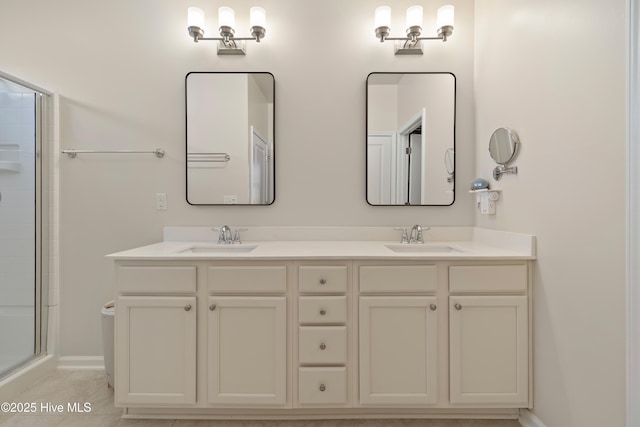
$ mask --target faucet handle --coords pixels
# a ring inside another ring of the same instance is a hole
[[[249,230],[247,229],[249,228],[237,228],[235,231],[232,243],[237,244],[241,244],[242,242],[240,236],[240,232]]]
[[[221,227],[212,227],[211,229],[219,232],[218,239],[218,244],[222,244],[227,243],[226,232],[228,230],[230,230],[228,226],[225,225]]]
[[[422,226],[417,224],[413,227],[417,230],[415,240],[416,243],[424,243],[423,231],[425,230],[429,230],[431,228],[428,226]]]
[[[398,231],[402,231],[401,241],[400,242],[401,244],[405,244],[409,243],[409,240],[406,227],[394,227],[394,229]]]

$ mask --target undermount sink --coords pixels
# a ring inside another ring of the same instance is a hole
[[[204,253],[202,254],[211,253],[247,253],[252,251],[258,246],[244,245],[195,245],[185,249],[178,252],[181,253]]]
[[[389,249],[394,252],[405,253],[460,253],[465,251],[448,245],[415,244],[396,244],[394,245],[384,245]]]

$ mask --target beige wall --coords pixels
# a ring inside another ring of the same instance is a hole
[[[398,86],[389,84],[387,85],[370,85],[368,88],[368,102],[370,108],[367,109],[367,121],[368,130],[372,133],[378,132],[389,133],[397,131],[398,125],[397,115],[398,107]]]
[[[472,200],[463,191],[453,207],[370,207],[365,201],[365,79],[371,71],[448,71],[456,74],[458,86],[458,178],[461,186],[473,179],[473,4],[467,0],[455,0],[458,28],[448,43],[432,42],[426,45],[423,57],[394,57],[392,43],[381,44],[374,36],[373,20],[376,3],[366,0],[342,1],[262,0],[268,19],[267,37],[259,44],[249,43],[247,57],[217,57],[214,42],[193,43],[186,31],[186,6],[199,6],[207,12],[207,36],[214,33],[218,5],[207,0],[187,2],[170,0],[118,0],[103,2],[76,0],[25,0],[2,2],[0,17],[0,70],[60,92],[61,148],[97,149],[104,148],[145,149],[164,148],[167,154],[162,160],[150,155],[91,155],[60,159],[60,302],[61,352],[63,356],[101,355],[100,305],[113,296],[113,263],[103,258],[105,254],[162,240],[162,226],[256,225],[357,225],[390,226],[420,223],[427,225],[473,225]],[[276,78],[276,200],[273,206],[247,207],[193,207],[185,202],[184,79],[189,71],[270,71]],[[393,3],[392,34],[403,34],[405,11],[414,1],[398,0]],[[253,1],[234,1],[239,36],[248,34],[248,13]],[[440,2],[425,1],[425,32],[435,33],[435,15]],[[167,193],[168,211],[155,211],[155,192]],[[340,29],[313,36],[308,30]]]
[[[538,258],[534,272],[534,414],[549,427],[625,426],[625,0],[481,0],[476,2],[475,70],[477,174],[490,180],[493,188],[503,189],[495,217],[476,215],[477,226],[536,234],[538,241]],[[517,131],[522,142],[522,149],[515,163],[520,170],[517,176],[507,175],[498,183],[490,178],[493,164],[487,153],[489,137],[496,127],[509,127]],[[604,33],[607,28],[617,30]]]

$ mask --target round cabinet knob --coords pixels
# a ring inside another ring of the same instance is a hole
[[[192,307],[190,304],[188,306],[187,304],[184,308],[185,311],[190,311]]]
[[[461,310],[462,308],[462,306],[458,303],[457,302],[454,306],[456,310]]]
[[[319,389],[322,393],[323,392],[327,389],[326,388],[324,384],[320,384]]]
[[[321,316],[325,316],[326,314],[326,310],[323,308],[321,308],[319,312],[319,313]]]
[[[320,284],[323,285],[327,283],[327,280],[325,278],[321,278],[319,281]]]
[[[437,308],[436,304],[430,304],[430,309],[433,311],[435,311]]]
[[[216,304],[211,304],[209,307],[210,311],[215,311],[217,307]]]
[[[325,343],[321,343],[319,347],[321,350],[325,350],[326,349],[326,345]]]

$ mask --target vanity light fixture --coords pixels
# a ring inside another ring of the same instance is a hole
[[[260,7],[250,7],[250,29],[251,37],[235,37],[235,13],[233,9],[229,7],[220,7],[218,10],[218,21],[220,37],[208,38],[204,37],[204,11],[196,7],[188,7],[188,32],[195,42],[204,41],[219,41],[217,53],[220,55],[246,55],[245,41],[252,40],[259,42],[265,37],[266,29],[266,13],[264,8]]]
[[[406,31],[407,37],[389,37],[390,33],[391,9],[389,6],[381,6],[375,9],[375,30],[376,36],[382,42],[389,40],[392,41],[401,42],[396,44],[395,54],[423,54],[421,40],[441,40],[444,42],[451,36],[454,26],[454,6],[450,5],[443,6],[438,9],[437,16],[437,21],[438,29],[436,37],[420,37],[422,31],[423,21],[423,7],[418,5],[407,8],[406,19]]]

